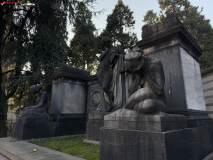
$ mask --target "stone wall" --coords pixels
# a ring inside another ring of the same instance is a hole
[[[207,111],[208,111],[210,117],[213,118],[213,68],[211,67],[207,69],[202,72],[202,79],[203,89],[205,102]]]

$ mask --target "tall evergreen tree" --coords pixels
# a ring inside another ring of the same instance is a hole
[[[85,4],[81,3],[76,7],[77,12],[75,13],[77,14],[75,23],[73,24],[74,28],[72,32],[76,33],[75,34],[73,38],[70,42],[70,48],[68,56],[69,56],[71,64],[76,67],[90,71],[94,73],[96,71],[96,67],[95,62],[96,63],[98,59],[96,54],[98,53],[97,43],[97,39],[94,33],[96,30],[95,26],[92,22],[92,15],[91,11],[87,8]]]
[[[203,10],[203,8],[201,8],[200,12],[198,9],[199,7],[192,6],[188,0],[158,0],[161,10],[159,16],[151,10],[147,11],[143,21],[151,25],[161,21],[164,20],[167,15],[172,12],[176,13],[177,16],[188,30],[195,38],[198,44],[201,48],[203,50],[202,55],[200,58],[200,65],[202,70],[203,70],[213,65],[213,29],[209,22],[211,21],[209,19],[205,19],[205,16],[201,14]]]
[[[135,33],[130,32],[132,28],[133,29],[134,29],[135,19],[134,21],[133,13],[129,8],[128,6],[124,5],[125,4],[121,1],[123,0],[118,0],[117,4],[116,4],[112,14],[108,15],[107,20],[107,25],[105,29],[103,31],[100,36],[107,36],[111,38],[114,45],[120,45],[124,50],[128,50],[132,49],[135,45],[137,41],[137,37]]]
[[[41,83],[47,90],[49,95],[51,95],[51,75],[54,67],[58,66],[64,62],[65,54],[66,27],[67,11],[69,14],[69,19],[72,24],[75,20],[76,14],[75,6],[82,2],[87,6],[92,4],[96,0],[60,0],[62,1],[54,0],[37,0],[35,7],[26,7],[24,8],[20,6],[10,5],[0,5],[0,56],[0,129],[0,137],[5,136],[5,123],[7,112],[7,100],[11,97],[18,91],[14,98],[22,99],[25,95],[29,94],[29,87],[32,84]],[[30,74],[23,74],[22,71],[26,62],[31,62],[31,67]],[[13,69],[2,71],[3,65],[13,66]],[[5,88],[1,88],[3,83],[7,84]],[[24,4],[24,0],[19,1]],[[4,0],[0,0],[1,4]],[[7,80],[2,82],[5,78]],[[30,97],[29,95],[26,99]],[[7,78],[3,77],[7,76]],[[26,84],[30,85],[26,86]]]

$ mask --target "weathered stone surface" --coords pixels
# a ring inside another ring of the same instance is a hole
[[[58,83],[55,83],[53,84],[51,102],[51,107],[50,114],[71,114],[82,113],[80,114],[86,113],[86,89],[84,85],[71,83],[67,82],[62,82]]]
[[[104,117],[104,127],[107,128],[125,129],[130,130],[150,131],[157,132],[162,132],[176,129],[185,128],[187,127],[187,120],[185,116],[174,114],[168,114],[161,112],[159,112],[155,114],[143,114],[136,111],[125,109],[120,109]]]
[[[108,114],[107,112],[92,112],[88,114],[87,128],[86,131],[86,139],[89,140],[99,141],[100,139],[100,128],[103,127],[104,127],[104,116]]]
[[[54,72],[52,77],[52,81],[53,85],[52,88],[51,105],[50,114],[85,114],[86,112],[86,104],[87,98],[86,100],[87,94],[87,88],[86,84],[89,77],[90,77],[90,73],[87,71],[76,68],[66,65],[61,65],[63,66],[54,69]]]
[[[124,59],[125,69],[126,74],[132,76],[132,81],[129,85],[128,90],[130,96],[127,100],[126,105],[125,103],[124,108],[129,109],[136,110],[142,113],[155,113],[158,111],[165,111],[166,107],[166,99],[164,91],[165,78],[164,73],[163,66],[160,60],[159,59],[147,56],[144,56],[141,49],[137,47],[134,47],[131,51],[126,54]],[[141,87],[139,90],[139,86]]]
[[[213,125],[209,125],[207,126],[199,127],[163,132],[148,132],[133,130],[118,129],[106,128],[105,127],[101,128],[100,151],[100,160],[113,160],[111,159],[122,160],[127,159],[136,160],[140,159],[147,160],[187,160],[191,159],[196,160],[201,160],[213,150]]]
[[[104,98],[104,93],[102,88],[99,83],[98,81],[97,83],[89,85],[88,87],[87,98],[87,113],[92,112],[90,111],[95,111],[99,110],[100,111],[105,111],[110,107],[106,105],[108,104],[107,103]]]
[[[48,112],[48,97],[47,93],[43,87],[39,84],[37,85],[32,85],[30,88],[30,92],[31,92],[38,95],[40,97],[37,100],[37,105],[32,106],[28,107],[26,107],[20,112],[20,116],[42,116],[49,117]]]
[[[101,119],[99,120],[104,120],[104,116],[108,115],[110,112],[102,112],[97,111],[93,112],[90,112],[88,115],[88,120],[96,120]]]
[[[54,128],[53,123],[52,123],[46,118],[42,116],[34,116],[32,117],[21,117],[17,118],[16,122],[13,125],[12,136],[13,138],[22,139],[40,138],[49,137],[53,137],[54,135]]]
[[[187,109],[202,110],[206,110],[203,91],[202,84],[201,76],[199,63],[194,59],[181,47],[180,48],[180,52],[181,62],[183,73],[184,84],[186,97]]]
[[[25,117],[21,117],[17,118],[17,121],[13,124],[12,137],[19,139],[29,139],[34,138],[34,139],[38,138],[42,138],[58,136],[71,135],[78,134],[82,134],[86,132],[86,122],[85,115],[64,115],[56,116],[58,115],[53,115],[48,119],[42,116]]]
[[[90,75],[90,72],[80,69],[67,65],[64,64],[59,67],[56,67],[54,70],[52,77],[54,79],[58,79],[59,77],[63,76],[71,78],[75,78],[83,80],[87,79]]]

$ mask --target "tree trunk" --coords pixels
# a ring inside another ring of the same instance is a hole
[[[2,60],[2,49],[1,51],[3,37],[3,33],[2,26],[4,26],[4,21],[2,21],[2,18],[4,17],[0,17],[0,22],[1,26],[0,27],[1,27],[0,32],[0,138],[3,137],[7,137],[7,128],[5,122],[5,112],[4,108],[5,102],[5,98],[6,98],[1,86],[2,82],[2,62],[1,64]],[[0,9],[0,15],[3,16],[3,11],[4,10]]]

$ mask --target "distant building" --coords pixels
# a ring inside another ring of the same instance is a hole
[[[201,73],[202,79],[203,89],[205,102],[206,104],[206,109],[208,112],[210,117],[213,118],[213,67],[209,67],[211,68],[208,68]]]

